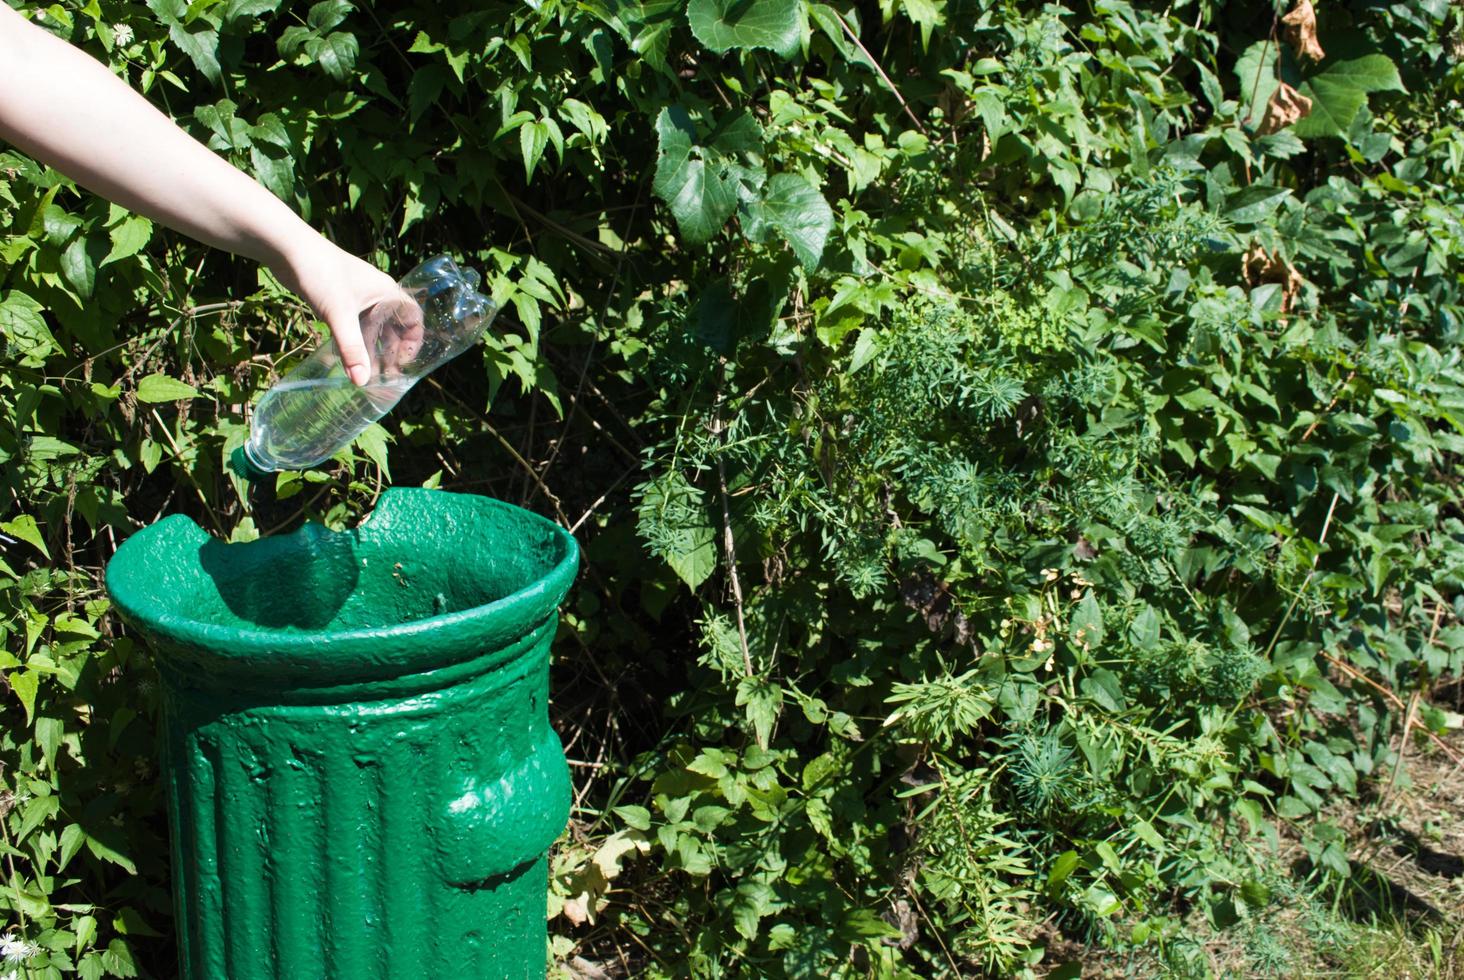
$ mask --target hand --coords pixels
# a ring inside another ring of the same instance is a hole
[[[391,277],[311,231],[311,237],[270,266],[282,283],[306,300],[319,317],[329,326],[348,376],[356,385],[364,385],[374,373],[389,373],[416,355],[422,339],[422,314],[417,306]],[[372,365],[375,357],[384,358],[388,363]],[[371,337],[363,336],[363,325],[369,325]],[[393,341],[382,346],[378,340]]]

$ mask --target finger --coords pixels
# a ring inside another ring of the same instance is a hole
[[[358,386],[365,385],[370,378],[370,361],[366,345],[363,338],[358,311],[352,310],[345,314],[334,313],[328,321],[343,366],[350,380]]]
[[[407,297],[399,306],[398,315],[402,330],[402,336],[404,345],[409,352],[409,359],[414,358],[421,347],[424,337],[424,320],[422,311],[416,302]]]

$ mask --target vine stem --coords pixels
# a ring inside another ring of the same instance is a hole
[[[1309,585],[1315,574],[1320,557],[1320,549],[1312,560],[1310,569],[1305,580],[1292,599],[1276,628],[1271,639],[1262,655],[1262,659],[1268,661],[1281,633]],[[1334,490],[1318,541],[1318,548],[1325,544],[1339,496]]]
[[[841,14],[830,8],[845,33],[863,54],[887,87],[899,102],[904,111],[922,135],[928,136],[928,132],[921,122],[915,115],[907,102],[892,80],[869,50],[852,30]]]
[[[736,564],[735,539],[731,526],[729,497],[723,455],[719,452],[716,459],[722,514],[725,561],[734,598],[737,627],[746,676],[751,677],[754,673],[745,624],[744,601]],[[725,425],[722,414],[725,395],[719,390],[713,412],[712,433],[725,445]]]
[[[26,937],[29,931],[26,916],[21,903],[20,879],[16,872],[13,855],[14,847],[11,843],[7,820],[9,815],[8,810],[0,819],[0,839],[2,839],[6,849],[5,857],[9,875],[21,937]],[[23,962],[22,967],[28,979],[35,975],[29,966]]]
[[[171,431],[154,408],[151,414],[172,451],[185,476],[194,489],[204,509],[222,538],[227,540],[229,535],[206,496],[201,486],[184,460],[181,450]]]

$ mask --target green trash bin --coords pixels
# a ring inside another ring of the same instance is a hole
[[[317,525],[247,544],[223,544],[184,516],[172,516],[129,537],[107,567],[107,587],[118,610],[153,646],[162,682],[165,753],[181,975],[186,980],[473,978],[543,978],[546,964],[547,850],[567,823],[571,784],[560,741],[547,721],[548,655],[560,604],[577,570],[578,548],[569,533],[541,517],[489,498],[412,488],[384,492],[373,514],[355,530],[334,533]]]

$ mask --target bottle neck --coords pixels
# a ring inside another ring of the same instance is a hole
[[[230,465],[235,474],[251,482],[260,480],[270,475],[275,468],[262,461],[254,451],[251,438],[231,454]]]

